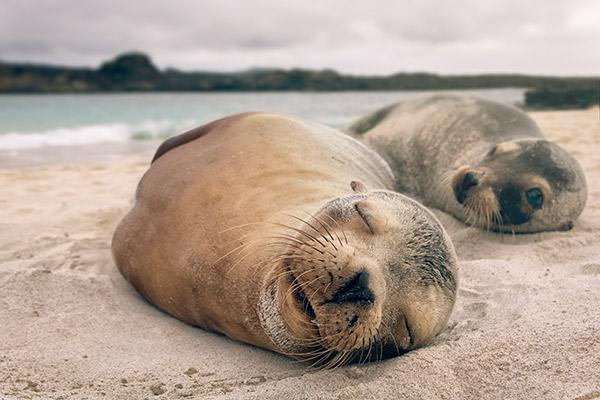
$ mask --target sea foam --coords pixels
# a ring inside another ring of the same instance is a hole
[[[161,139],[184,131],[196,125],[194,121],[147,120],[140,123],[119,123],[88,125],[73,127],[63,127],[37,131],[0,133],[0,148],[5,150],[16,149],[38,148],[48,146],[59,146],[82,145],[107,142],[125,142],[133,140],[144,140]]]

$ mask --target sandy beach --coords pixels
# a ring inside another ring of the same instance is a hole
[[[186,325],[149,305],[122,278],[111,260],[110,242],[115,226],[130,207],[137,182],[148,166],[153,150],[112,152],[112,156],[81,157],[85,150],[63,149],[60,157],[39,154],[0,154],[0,399],[167,399],[190,398],[215,399],[454,399],[538,398],[551,399],[600,399],[600,114],[598,108],[582,111],[531,112],[549,139],[565,147],[581,162],[589,185],[588,205],[572,231],[517,236],[488,233],[466,226],[442,212],[435,211],[452,238],[460,258],[461,277],[459,298],[447,330],[428,346],[384,362],[325,371],[312,370],[285,357]]]

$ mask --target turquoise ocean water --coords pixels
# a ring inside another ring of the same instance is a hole
[[[0,95],[0,151],[60,146],[139,141],[164,138],[223,116],[246,111],[273,111],[293,114],[339,128],[349,123],[356,118],[380,107],[405,99],[427,94],[432,92],[345,92],[325,93],[275,92],[263,93],[161,93],[125,94]],[[498,101],[514,104],[522,102],[524,89],[499,89],[467,91],[463,92]]]

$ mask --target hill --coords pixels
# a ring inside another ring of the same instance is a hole
[[[173,91],[354,91],[359,90],[433,90],[517,87],[530,89],[534,92],[544,92],[539,96],[532,96],[539,106],[569,101],[574,93],[577,98],[573,105],[579,106],[596,102],[600,77],[557,77],[511,74],[443,75],[427,73],[398,73],[386,76],[365,76],[341,74],[333,70],[283,69],[256,69],[235,73],[201,72],[184,72],[173,69],[161,70],[155,66],[148,55],[137,52],[120,54],[113,59],[103,63],[97,68],[81,68],[0,62],[0,93],[53,93]],[[585,93],[585,100],[581,100],[576,93]]]

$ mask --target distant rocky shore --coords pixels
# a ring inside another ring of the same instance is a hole
[[[462,75],[441,75],[426,73],[399,73],[387,76],[362,76],[341,74],[333,70],[281,69],[259,69],[233,73],[205,72],[184,72],[173,69],[159,70],[146,54],[134,52],[120,55],[95,69],[0,62],[0,93],[61,93],[171,91],[350,91],[373,90],[449,90],[516,87],[528,89],[524,106],[536,108],[585,108],[600,102],[600,77],[554,77],[506,74]]]

